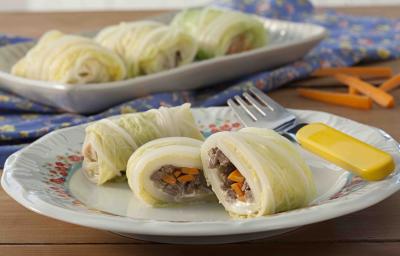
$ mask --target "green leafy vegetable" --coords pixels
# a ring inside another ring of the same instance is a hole
[[[116,119],[104,119],[96,122],[90,125],[86,128],[86,135],[82,151],[84,158],[83,166],[86,174],[90,180],[98,184],[102,184],[111,179],[120,175],[120,172],[126,169],[127,162],[132,153],[139,147],[145,143],[158,138],[167,137],[180,136],[203,140],[203,137],[196,125],[190,109],[190,104],[183,104],[182,106],[167,108],[154,109],[141,113],[126,114]]]
[[[150,21],[138,21],[140,22],[123,23],[105,28],[99,32],[95,39],[100,44],[118,53],[126,62],[128,69],[128,76],[131,77],[154,73],[184,65],[192,62],[197,51],[197,43],[192,36],[177,28],[167,26],[161,23]]]
[[[73,35],[66,35],[58,31],[49,31],[43,35],[36,45],[20,60],[12,67],[11,73],[15,75],[32,79],[62,82],[60,83],[81,84],[114,81],[125,79],[126,74],[126,68],[124,63],[118,55],[111,51],[97,44],[89,38]]]
[[[306,206],[314,199],[316,191],[314,182],[311,171],[295,147],[288,140],[272,130],[257,128],[245,128],[237,132],[223,132],[212,135],[204,143],[201,150],[205,176],[219,200],[231,215],[237,217],[250,217],[267,215],[290,210]],[[246,199],[239,200],[229,196],[229,190],[224,189],[219,167],[215,168],[209,166],[210,158],[210,150],[214,148],[218,148],[236,168],[240,174],[244,177],[252,196]]]
[[[189,33],[199,41],[199,50],[197,54],[197,59],[206,59],[245,51],[265,46],[267,42],[267,32],[261,22],[253,16],[238,12],[219,9],[205,8],[196,8],[192,9],[188,9],[176,15],[171,24],[176,27],[181,28]]]

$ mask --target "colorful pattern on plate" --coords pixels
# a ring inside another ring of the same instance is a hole
[[[47,192],[54,193],[50,196],[57,198],[58,202],[64,206],[68,205],[69,206],[84,206],[81,202],[73,197],[69,192],[67,182],[73,173],[80,168],[83,157],[80,153],[80,151],[75,151],[69,148],[65,155],[59,155],[51,162],[46,163],[42,165],[43,169],[47,170],[47,174],[43,175],[42,180],[44,184],[48,189]]]
[[[235,121],[220,119],[222,118],[216,118],[218,119],[214,122],[209,124],[203,124],[199,123],[198,125],[202,133],[205,137],[207,137],[214,133],[222,131],[234,131],[238,130],[243,127],[242,126],[239,122]]]

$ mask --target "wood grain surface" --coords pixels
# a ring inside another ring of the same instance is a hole
[[[186,246],[158,244],[125,238],[111,233],[65,223],[39,215],[19,205],[0,188],[0,255],[83,255],[87,256],[120,255],[212,255],[220,254],[245,255],[252,251],[266,255],[390,255],[400,255],[400,194],[398,193],[378,204],[367,209],[335,219],[307,226],[274,238],[227,245],[203,246]],[[96,29],[106,25],[126,20],[134,20],[162,13],[153,11],[149,12],[108,12],[84,13],[0,13],[0,32],[30,36],[37,36],[49,29],[56,28],[66,32],[78,32]],[[270,96],[288,108],[308,109],[324,111],[353,119],[360,122],[382,128],[400,141],[400,106],[387,110],[375,105],[373,110],[365,111],[333,106],[300,98],[293,89],[297,86],[330,86],[337,90],[341,90],[336,83],[326,83],[314,79],[300,81],[270,93]],[[400,7],[379,7],[375,8],[338,8],[343,12],[359,15],[383,15],[389,17],[400,17]],[[378,64],[392,66],[396,71],[400,71],[400,61],[392,61]],[[400,89],[392,93],[400,104]]]

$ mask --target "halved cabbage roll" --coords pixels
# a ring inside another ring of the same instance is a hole
[[[261,22],[252,16],[240,12],[209,8],[195,8],[185,10],[176,15],[171,24],[173,26],[180,28],[189,33],[199,41],[199,50],[197,56],[200,59],[206,59],[214,57],[237,53],[265,46],[267,42],[267,32]]]
[[[100,185],[111,179],[121,175],[121,172],[126,170],[126,165],[130,156],[137,148],[146,143],[157,138],[179,136],[203,140],[204,138],[197,127],[190,109],[190,104],[184,104],[180,106],[169,108],[163,107],[140,113],[126,114],[114,119],[104,119],[91,124],[85,130],[86,133],[82,151],[84,157],[83,164],[83,169],[86,175],[91,181]]]
[[[213,191],[208,187],[203,174],[203,170],[200,154],[200,149],[202,141],[190,138],[180,137],[170,137],[154,140],[145,144],[133,153],[128,162],[126,173],[130,188],[140,200],[150,205],[158,207],[174,204],[180,204],[193,201],[200,201],[213,198]]]
[[[126,68],[124,62],[117,54],[106,48],[99,45],[89,38],[73,35],[67,35],[57,31],[49,31],[43,35],[35,46],[27,52],[26,56],[17,62],[12,68],[11,73],[15,75],[27,78],[40,80],[53,81],[71,84],[80,84],[105,82],[121,80],[126,77]]]
[[[129,77],[134,77],[154,73],[184,65],[192,62],[197,51],[197,43],[193,37],[180,29],[171,27],[164,24],[152,21],[138,21],[140,22],[123,23],[105,28],[99,32],[95,39],[100,44],[118,53],[125,61],[127,65]]]
[[[309,168],[292,143],[277,133],[269,129],[253,128],[245,128],[237,132],[223,132],[212,135],[206,140],[201,149],[201,154],[205,176],[220,202],[233,217],[251,217],[267,215],[307,206],[314,197],[316,192],[313,177]]]

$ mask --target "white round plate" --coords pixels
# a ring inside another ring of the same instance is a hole
[[[49,217],[76,224],[110,231],[145,240],[173,243],[228,243],[273,236],[301,226],[341,216],[370,206],[388,197],[400,188],[399,182],[400,150],[399,144],[383,131],[343,118],[326,113],[311,111],[293,110],[301,122],[323,122],[392,154],[396,162],[396,170],[390,177],[378,182],[367,182],[318,157],[299,148],[313,172],[317,188],[318,196],[308,207],[263,217],[235,220],[230,217],[217,202],[192,204],[184,207],[164,208],[152,208],[142,204],[133,196],[126,183],[111,183],[104,186],[96,186],[85,179],[80,169],[82,159],[80,151],[84,137],[85,125],[59,130],[49,134],[9,157],[6,163],[1,182],[4,189],[11,197],[29,209]],[[206,136],[221,130],[237,130],[241,125],[229,109],[224,107],[203,109],[194,109],[193,112],[200,128]]]

